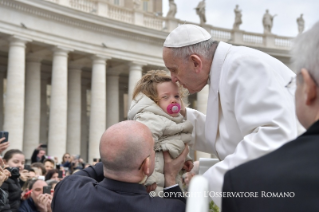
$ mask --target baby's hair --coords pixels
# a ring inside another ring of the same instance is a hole
[[[158,103],[159,99],[158,100],[157,85],[160,83],[167,82],[171,82],[172,80],[170,76],[163,70],[151,70],[146,73],[137,83],[133,93],[133,100],[140,93],[144,94],[151,99],[156,103]],[[187,96],[187,93],[183,87],[178,84],[179,90],[179,91],[181,98]]]

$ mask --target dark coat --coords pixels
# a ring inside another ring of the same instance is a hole
[[[32,198],[29,198],[25,200],[21,203],[19,210],[19,212],[39,212],[36,207]]]
[[[19,208],[20,204],[21,194],[22,193],[21,188],[19,183],[19,179],[18,177],[16,178],[10,177],[2,184],[1,189],[5,191],[8,195],[9,205],[10,206],[9,209],[5,209],[0,211],[7,212],[17,212]]]
[[[8,195],[5,191],[0,188],[0,211],[4,211],[6,209],[10,209],[9,201],[8,199]]]
[[[253,197],[233,198],[223,198],[222,203],[222,207],[223,211],[230,212],[250,211],[255,212],[265,211],[266,212],[290,212],[292,211],[297,212],[301,211],[314,212],[319,212],[319,121],[317,121],[303,134],[296,139],[286,144],[277,150],[256,160],[251,161],[231,170],[225,174],[223,189],[224,192],[258,192],[258,198]]]
[[[127,211],[134,212],[144,212],[148,211],[157,212],[174,212],[185,211],[185,198],[169,199],[156,197],[152,198],[146,191],[145,187],[143,185],[135,183],[127,183],[105,178],[104,179],[102,163],[99,163],[93,167],[89,167],[65,178],[63,181],[59,182],[55,188],[54,197],[51,205],[54,212],[76,212],[80,211],[109,212]],[[181,192],[180,188],[177,186],[166,191],[168,192]],[[102,180],[101,183],[97,181]]]

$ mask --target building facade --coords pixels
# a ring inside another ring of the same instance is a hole
[[[155,0],[141,1],[129,0],[0,0],[0,130],[9,131],[10,148],[22,149],[28,159],[34,150],[40,143],[48,144],[48,155],[60,158],[66,152],[75,155],[80,154],[82,158],[91,162],[93,158],[99,158],[99,145],[100,138],[105,129],[115,123],[125,120],[127,111],[135,84],[141,77],[143,73],[153,69],[166,69],[162,60],[162,45],[169,32],[180,24],[186,22],[173,18],[167,19],[161,16],[162,12],[162,2]],[[208,25],[203,25],[212,34],[213,38],[236,45],[243,45],[259,49],[279,59],[289,67],[289,51],[291,44],[291,38],[269,34],[265,35],[237,30],[218,28]],[[205,113],[209,87],[205,87],[202,91],[189,97],[190,105]]]

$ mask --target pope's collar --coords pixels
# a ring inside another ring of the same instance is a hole
[[[211,66],[212,66],[213,61],[215,53],[219,43],[218,41],[214,41],[212,47],[211,46],[213,52]],[[210,83],[211,79],[210,81],[211,75],[211,68],[210,68],[208,77],[207,82],[208,85],[210,85]]]

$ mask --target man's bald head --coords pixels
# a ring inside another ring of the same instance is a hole
[[[138,170],[139,167],[145,158],[150,155],[153,148],[153,140],[152,135],[148,127],[141,123],[134,121],[123,121],[108,128],[104,133],[101,138],[100,145],[100,152],[101,158],[104,168],[104,172],[113,174],[128,173],[134,170]]]

